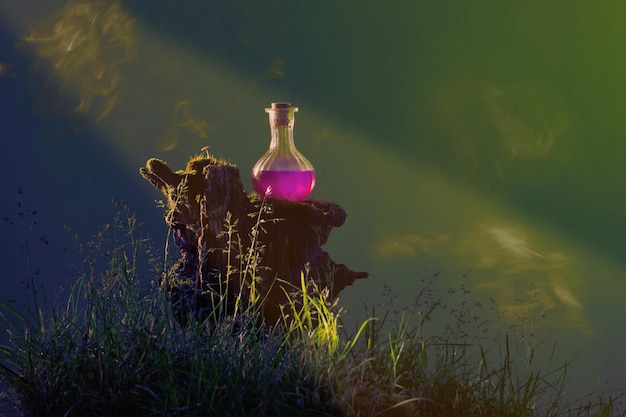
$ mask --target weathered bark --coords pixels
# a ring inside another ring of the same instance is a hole
[[[184,170],[173,172],[164,162],[152,157],[139,172],[166,196],[168,209],[165,218],[166,224],[171,228],[176,246],[180,249],[181,256],[173,270],[175,278],[170,287],[173,305],[179,320],[184,323],[189,315],[203,316],[221,305],[224,314],[232,314],[238,296],[247,301],[251,291],[258,291],[261,298],[265,320],[273,324],[281,317],[281,305],[285,306],[288,300],[285,291],[292,293],[301,287],[301,278],[303,273],[309,283],[313,280],[319,290],[328,288],[330,301],[335,299],[342,290],[356,280],[369,276],[364,272],[353,272],[344,265],[335,263],[321,248],[327,241],[332,228],[341,226],[345,222],[346,212],[333,202],[309,200],[296,202],[286,200],[267,198],[263,202],[254,194],[247,195],[244,190],[238,169],[230,163],[207,156],[198,156],[191,159]],[[229,235],[227,224],[234,225]]]

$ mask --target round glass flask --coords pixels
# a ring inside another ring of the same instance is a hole
[[[296,201],[305,199],[313,190],[315,183],[315,172],[312,165],[296,148],[294,143],[293,130],[295,121],[294,114],[298,111],[298,107],[292,107],[290,103],[272,103],[270,108],[264,110],[268,113],[271,132],[271,138],[269,148],[265,154],[257,161],[253,168],[251,177],[254,190],[261,196],[269,195],[271,197]]]

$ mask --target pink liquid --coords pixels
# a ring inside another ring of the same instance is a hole
[[[292,200],[300,200],[304,199],[310,194],[314,187],[315,183],[315,172],[311,170],[309,171],[259,171],[257,175],[252,177],[252,183],[255,190],[261,196],[265,195],[268,186],[271,186],[271,190],[270,197]]]

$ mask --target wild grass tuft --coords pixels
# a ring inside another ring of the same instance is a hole
[[[387,309],[379,316],[374,309],[353,334],[342,326],[342,311],[336,300],[329,300],[327,289],[317,288],[304,271],[297,289],[281,281],[290,301],[283,307],[283,320],[274,326],[259,325],[261,297],[254,290],[255,267],[261,254],[261,215],[258,219],[254,248],[241,248],[235,221],[226,220],[227,258],[233,261],[227,276],[247,280],[235,313],[224,318],[217,307],[213,316],[201,319],[192,315],[183,327],[174,315],[168,290],[169,279],[148,280],[163,273],[165,261],[149,248],[150,240],[140,235],[135,217],[124,210],[111,227],[97,236],[93,244],[85,245],[83,269],[66,299],[49,307],[3,304],[0,310],[1,327],[6,329],[7,342],[0,346],[0,376],[9,388],[3,395],[25,416],[360,416],[582,416],[605,417],[619,415],[621,393],[594,393],[574,404],[565,400],[567,364],[545,367],[536,367],[533,350],[506,334],[491,343],[471,335],[476,325],[467,288],[463,287],[461,304],[450,311],[455,323],[438,337],[425,335],[433,314],[446,310],[432,292],[433,277],[421,286],[414,302],[407,310]]]

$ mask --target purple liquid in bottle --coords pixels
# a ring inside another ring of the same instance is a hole
[[[314,187],[315,183],[315,173],[312,169],[308,171],[260,171],[252,177],[252,183],[255,190],[261,196],[265,195],[268,186],[271,186],[271,192],[270,197],[292,200],[303,200],[310,194]]]

